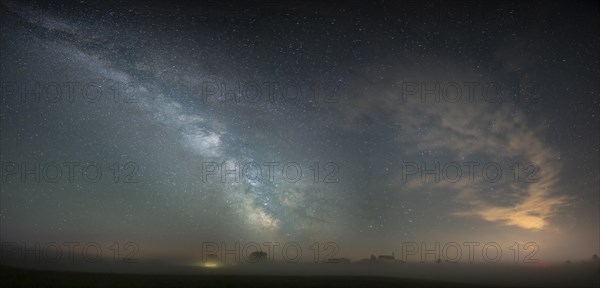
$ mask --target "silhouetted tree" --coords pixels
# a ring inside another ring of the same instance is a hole
[[[442,262],[442,261],[439,257],[436,261],[437,264],[438,262],[438,264]]]
[[[592,261],[594,262],[598,262],[599,260],[597,253],[596,255],[595,253],[592,257]]]
[[[251,253],[249,257],[249,261],[253,263],[260,262],[268,260],[268,255],[266,252],[260,251],[255,251]]]
[[[370,257],[370,261],[374,262],[377,261],[376,256],[372,254]]]

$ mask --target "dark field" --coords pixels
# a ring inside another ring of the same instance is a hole
[[[0,267],[0,286],[5,287],[142,287],[289,287],[338,287],[342,288],[349,287],[499,287],[492,286],[469,285],[458,283],[431,281],[385,277],[357,276],[262,276],[210,275],[153,275],[131,274],[112,274],[88,273],[41,271],[4,267]]]

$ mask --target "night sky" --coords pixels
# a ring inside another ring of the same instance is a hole
[[[111,243],[134,243],[139,248],[132,256],[139,261],[168,261],[191,264],[201,258],[203,243],[268,242],[297,243],[303,248],[303,261],[312,261],[310,246],[317,242],[324,258],[326,242],[334,242],[338,251],[328,256],[358,260],[374,254],[402,256],[402,242],[432,243],[495,242],[503,248],[502,262],[513,262],[512,243],[535,243],[540,264],[586,259],[600,252],[599,52],[599,6],[597,2],[428,2],[320,4],[316,2],[250,2],[245,4],[93,1],[24,2],[3,0],[0,5],[1,153],[1,241],[33,246],[53,242],[99,243],[107,257]],[[522,257],[532,251],[521,248]]]

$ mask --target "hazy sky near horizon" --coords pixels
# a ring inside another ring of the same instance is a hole
[[[494,2],[463,7],[462,2],[415,2],[338,5],[297,3],[289,6],[262,3],[228,6],[221,4],[172,4],[166,1],[110,3],[101,1],[50,3],[0,2],[1,158],[0,207],[1,241],[34,243],[97,242],[105,249],[113,243],[135,242],[139,247],[135,257],[142,259],[196,259],[202,252],[202,243],[297,242],[305,259],[312,259],[315,241],[321,257],[367,258],[371,254],[402,255],[404,242],[433,243],[495,242],[503,249],[502,261],[513,261],[512,243],[521,242],[519,263],[530,251],[522,246],[530,242],[538,248],[533,257],[543,262],[585,259],[600,252],[599,175],[599,3],[585,2]],[[340,250],[331,255],[325,244],[334,241]]]

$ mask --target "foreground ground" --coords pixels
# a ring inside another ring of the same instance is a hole
[[[112,274],[42,271],[13,268],[0,266],[0,287],[130,287],[269,287],[338,287],[342,288],[353,287],[483,287],[477,286],[443,282],[383,277],[349,276],[261,276],[209,275],[158,275]]]

